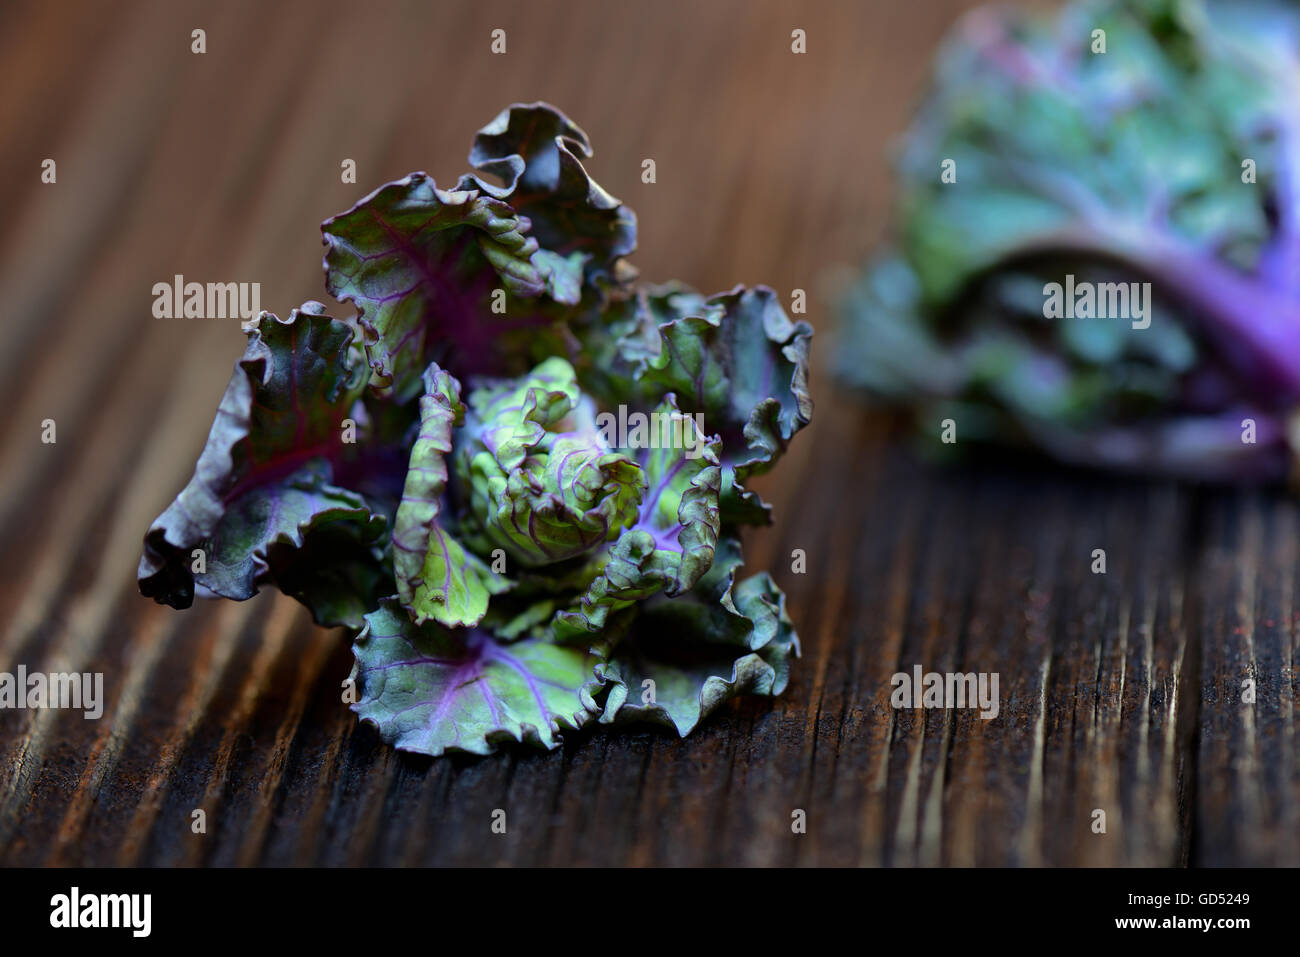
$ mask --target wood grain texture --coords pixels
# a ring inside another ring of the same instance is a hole
[[[641,273],[716,291],[740,282],[809,289],[819,357],[835,347],[825,277],[863,258],[888,226],[888,142],[906,121],[939,35],[964,3],[595,3],[157,3],[8,3],[0,14],[0,197],[7,213],[0,239],[0,403],[0,667],[104,672],[107,709],[99,722],[64,712],[0,711],[0,862],[7,864],[1179,864],[1300,863],[1300,769],[1296,725],[1300,508],[1279,494],[1117,481],[1013,461],[942,469],[916,459],[888,425],[819,377],[815,423],[761,488],[776,507],[777,525],[746,538],[749,569],[769,568],[787,593],[804,648],[784,697],[731,706],[684,742],[659,732],[574,734],[555,752],[424,760],[389,751],[338,700],[351,663],[345,634],[317,629],[294,602],[272,594],[173,613],[137,596],[133,577],[143,530],[187,478],[242,340],[236,323],[152,319],[151,284],[174,276],[262,282],[262,305],[279,312],[323,294],[318,223],[381,183],[419,168],[446,182],[461,173],[472,133],[511,101],[545,99],[562,107],[591,134],[594,176],[639,213]],[[998,672],[1001,715],[892,709],[889,676],[917,663],[929,670]],[[342,159],[357,160],[359,186],[339,183]],[[493,28],[507,29],[508,55],[489,54]],[[808,31],[809,54],[789,53],[794,27]],[[489,834],[492,809],[508,811],[508,834]],[[58,184],[39,183],[43,158],[58,160]],[[1092,548],[1107,549],[1108,574],[1090,573]],[[57,445],[39,443],[43,418],[58,421]],[[189,53],[193,28],[207,30],[208,54]],[[643,158],[656,159],[658,183],[639,182]],[[807,552],[808,574],[790,572],[794,548]],[[807,812],[808,833],[791,834],[792,810]],[[191,812],[202,808],[209,831],[191,834]],[[1241,703],[1243,679],[1257,681],[1257,702]],[[1107,834],[1089,829],[1096,808],[1107,811]]]

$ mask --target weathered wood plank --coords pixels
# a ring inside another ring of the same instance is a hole
[[[0,132],[21,147],[0,158],[0,195],[14,214],[0,240],[0,291],[12,310],[0,366],[0,590],[0,671],[14,664],[105,671],[108,703],[100,723],[58,713],[0,712],[0,863],[195,864],[1062,864],[1300,863],[1295,712],[1300,517],[1295,503],[1270,492],[1235,493],[1105,479],[1006,460],[945,469],[919,462],[889,428],[818,375],[816,423],[760,488],[776,506],[777,526],[747,536],[749,569],[769,569],[787,592],[804,650],[782,699],[733,705],[684,742],[657,731],[575,734],[558,751],[430,761],[392,753],[339,703],[350,665],[346,635],[315,629],[293,602],[267,594],[243,605],[203,603],[179,615],[135,596],[133,574],[142,530],[186,478],[241,340],[233,325],[164,322],[149,316],[150,286],[175,274],[262,281],[263,304],[280,312],[322,292],[317,223],[383,181],[420,168],[447,182],[462,171],[469,135],[512,99],[551,99],[584,124],[597,148],[590,168],[640,214],[642,274],[718,289],[740,281],[809,290],[820,358],[834,347],[821,279],[826,267],[859,259],[883,233],[889,206],[887,138],[904,123],[936,39],[961,3],[916,5],[720,3],[521,5],[169,4],[151,1],[125,7],[87,6],[76,27],[47,4],[4,9],[0,80],[45,94],[0,102]],[[919,664],[927,670],[998,673],[1000,716],[891,708],[891,676]],[[491,57],[485,40],[495,26],[509,30],[509,55]],[[59,157],[59,184],[39,185],[39,158]],[[58,420],[58,445],[38,445],[42,418]],[[189,54],[189,30],[208,29],[209,53]],[[339,182],[342,158],[357,160],[360,187]],[[792,28],[808,30],[809,54],[788,53]],[[640,183],[643,158],[657,160],[659,182]],[[1253,708],[1239,702],[1244,677],[1259,685]],[[495,808],[507,810],[508,834],[489,833]],[[1107,574],[1091,573],[1092,548],[1107,550]],[[808,834],[791,833],[793,811],[807,813]],[[805,550],[808,574],[792,572],[792,550]],[[194,810],[207,811],[207,834],[191,832]],[[1107,812],[1106,834],[1090,829],[1095,808]]]
[[[1294,502],[1259,493],[1244,493],[1207,502],[1203,519],[1204,537],[1194,581],[1201,597],[1201,660],[1197,754],[1198,766],[1195,847],[1197,858],[1209,864],[1295,864],[1300,858],[1300,831],[1297,806],[1300,796],[1295,709],[1298,691],[1296,663],[1300,626],[1295,600],[1300,564],[1300,511]],[[1246,701],[1246,681],[1254,682],[1254,702]]]

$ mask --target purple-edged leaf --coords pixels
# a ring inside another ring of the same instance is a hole
[[[580,599],[577,610],[559,613],[554,627],[557,638],[566,641],[582,638],[604,627],[610,614],[660,592],[676,597],[694,586],[712,566],[721,523],[719,504],[721,473],[718,457],[722,442],[699,431],[696,420],[680,412],[671,394],[649,419],[648,444],[637,451],[639,464],[649,484],[634,524],[624,531],[602,558],[602,567]]]
[[[738,288],[709,298],[702,309],[688,296],[677,301],[691,312],[658,323],[660,342],[655,353],[644,358],[644,381],[675,393],[683,411],[704,413],[706,429],[722,436],[723,512],[729,522],[768,522],[768,511],[757,495],[742,488],[748,478],[766,471],[783,453],[794,434],[810,421],[813,406],[808,387],[808,351],[813,329],[805,322],[791,323],[779,303],[776,294],[766,287]],[[672,300],[659,305],[672,307]]]
[[[772,696],[782,693],[788,681],[791,659],[799,654],[799,642],[785,609],[784,595],[765,572],[738,582],[734,581],[740,561],[739,544],[731,541],[720,543],[716,567],[688,594],[676,599],[655,598],[638,608],[606,664],[597,667],[597,674],[611,682],[601,723],[647,722],[665,725],[684,737],[705,717],[731,698],[744,694]]]
[[[276,580],[271,571],[271,550],[275,550],[281,564],[289,568],[295,560],[288,553],[311,551],[306,560],[324,560],[324,567],[316,567],[317,578],[339,560],[339,545],[354,549],[354,560],[364,555],[366,563],[377,569],[382,561],[382,544],[379,540],[387,524],[382,516],[374,514],[361,496],[328,483],[329,465],[321,458],[305,464],[295,472],[273,482],[254,486],[229,501],[220,523],[205,542],[206,570],[195,577],[198,584],[212,594],[239,599],[255,595],[260,580]],[[377,596],[372,588],[358,594],[337,597],[355,601],[353,611]],[[360,618],[351,613],[345,622],[356,625]]]
[[[400,601],[418,624],[432,619],[449,627],[478,624],[487,610],[490,596],[506,590],[510,585],[483,561],[467,549],[440,523],[447,482],[447,458],[451,454],[453,427],[463,419],[464,409],[459,397],[460,386],[456,379],[433,364],[424,373],[425,394],[419,399],[420,429],[412,448],[401,504],[397,510],[393,533],[394,568]]]
[[[388,543],[383,534],[376,541],[365,541],[354,522],[329,522],[313,527],[300,548],[284,543],[273,543],[265,550],[270,579],[282,593],[294,598],[311,609],[314,620],[324,625],[345,625],[354,630],[363,627],[365,614],[377,607],[380,599],[393,592],[393,575],[386,551]]]
[[[559,745],[558,732],[582,728],[600,712],[595,697],[603,683],[593,675],[600,658],[590,652],[534,640],[503,644],[481,629],[448,630],[433,624],[415,626],[395,601],[383,600],[378,610],[366,616],[366,627],[354,644],[356,662],[353,673],[361,697],[352,707],[361,719],[372,722],[386,741],[403,750],[436,756],[452,750],[488,755],[502,742],[522,742],[550,749]]]
[[[383,187],[323,225],[327,287],[334,297],[356,303],[376,386],[393,390],[402,402],[419,394],[419,377],[431,360],[462,374],[517,374],[548,354],[580,355],[583,345],[569,332],[568,323],[590,326],[606,287],[619,285],[627,277],[620,258],[635,247],[635,216],[589,177],[577,157],[591,154],[584,134],[552,106],[533,104],[511,106],[480,132],[470,158],[481,169],[506,180],[500,187],[466,174],[453,190],[440,190],[429,176],[418,172]]]
[[[523,302],[545,296],[570,306],[580,301],[581,257],[565,258],[539,248],[537,240],[526,234],[530,225],[505,202],[475,189],[442,190],[424,173],[413,173],[370,194],[348,211],[323,223],[327,290],[338,299],[355,303],[376,385],[390,387],[400,402],[420,393],[420,377],[431,360],[455,368],[460,374],[505,372],[517,367],[516,356],[528,354],[534,330],[554,324],[558,317],[516,305],[502,314],[493,308],[496,289]]]
[[[608,273],[616,261],[634,250],[636,243],[636,215],[591,178],[580,161],[593,155],[586,134],[557,108],[541,102],[509,106],[477,134],[468,160],[476,169],[503,179],[504,187],[495,188],[472,176],[462,180],[461,187],[476,186],[511,203],[512,207],[531,221],[531,232],[542,248],[566,256],[576,253],[583,255],[588,276]]]
[[[320,303],[308,303],[284,320],[265,312],[249,325],[249,343],[227,387],[193,478],[147,533],[138,575],[141,593],[178,608],[190,606],[196,586],[206,592],[242,600],[255,593],[260,582],[275,580],[274,567],[288,568],[294,563],[289,553],[309,547],[317,533],[347,544],[347,558],[338,552],[338,562],[362,560],[373,569],[380,566],[380,553],[375,545],[387,522],[360,494],[335,484],[339,469],[357,470],[362,455],[346,444],[344,424],[364,387],[366,368],[350,345],[353,333],[348,325],[324,315]],[[354,614],[338,617],[349,602],[314,605],[307,601],[320,623],[359,622]],[[312,566],[320,570],[333,567],[333,559],[322,553]],[[339,572],[338,579],[358,582],[375,578]],[[349,604],[352,609],[370,600],[367,593]],[[307,598],[313,590],[298,589]]]

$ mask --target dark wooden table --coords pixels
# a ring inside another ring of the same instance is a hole
[[[61,711],[0,711],[0,863],[1071,864],[1300,863],[1300,764],[1296,728],[1300,508],[1280,493],[1118,481],[1007,461],[940,470],[917,460],[882,421],[819,377],[815,423],[762,490],[777,505],[777,526],[748,536],[749,569],[770,568],[787,593],[805,650],[784,697],[730,707],[684,742],[658,732],[577,734],[551,754],[516,749],[491,758],[416,759],[389,750],[339,702],[350,659],[346,634],[317,629],[294,602],[273,594],[175,612],[138,597],[133,579],[142,531],[187,478],[243,338],[236,322],[153,319],[151,285],[172,279],[261,281],[263,306],[280,312],[323,293],[317,224],[378,184],[419,168],[448,183],[462,171],[472,133],[512,100],[549,99],[585,126],[597,150],[591,171],[639,213],[641,273],[716,291],[740,282],[809,289],[822,359],[834,345],[825,291],[837,266],[859,262],[888,228],[888,141],[904,125],[938,37],[962,3],[380,3],[7,3],[0,11],[0,205],[6,211],[0,279],[5,315],[0,367],[0,668],[104,672],[107,705],[99,722]],[[999,673],[1002,712],[990,722],[969,711],[893,710],[890,675],[912,668]],[[490,31],[507,29],[508,54],[489,53]],[[808,54],[790,53],[792,29],[807,30]],[[1107,575],[1090,572],[1092,549],[1107,549]],[[358,185],[339,182],[344,158],[357,161]],[[508,834],[489,832],[495,808],[508,811]],[[206,29],[207,54],[190,53],[192,29]],[[42,159],[57,160],[57,183],[40,183]],[[657,160],[657,184],[639,181],[645,157]],[[808,573],[791,572],[794,548],[807,551]],[[40,443],[45,418],[57,421],[57,443]],[[1241,703],[1243,679],[1257,681],[1256,703]],[[807,834],[791,833],[794,810],[806,811]],[[191,832],[194,810],[206,811],[207,833]],[[1106,834],[1093,833],[1094,809],[1106,811]]]

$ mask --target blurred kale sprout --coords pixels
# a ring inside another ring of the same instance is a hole
[[[1051,16],[984,7],[967,16],[942,46],[930,91],[902,145],[898,166],[896,240],[843,297],[836,365],[840,378],[912,411],[922,432],[938,440],[943,419],[955,422],[958,441],[1038,448],[1069,464],[1211,481],[1279,481],[1296,478],[1300,440],[1300,9],[1286,3],[1179,0],[1103,0],[1071,3]],[[1150,310],[1142,322],[1049,309],[1049,290],[1068,284],[1092,294],[1108,283],[1151,283]]]

